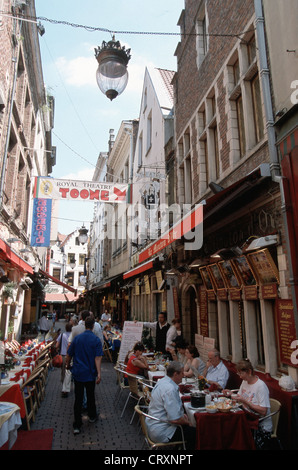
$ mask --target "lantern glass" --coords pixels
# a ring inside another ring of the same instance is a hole
[[[113,61],[114,60],[109,60],[101,63],[98,67],[96,75],[97,83],[100,89],[106,96],[112,100],[123,92],[127,84],[128,80],[128,74],[126,65],[122,63]]]

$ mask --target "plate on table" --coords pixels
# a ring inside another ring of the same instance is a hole
[[[216,405],[212,405],[208,404],[210,405],[206,405],[206,411],[209,413],[217,413],[218,411],[218,409]]]
[[[206,407],[194,407],[190,405],[192,404],[188,404],[188,408],[195,411],[199,412],[206,411]]]

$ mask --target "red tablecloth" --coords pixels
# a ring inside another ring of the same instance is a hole
[[[208,413],[195,413],[196,425],[196,450],[251,450],[255,449],[255,446],[251,430],[251,426],[255,427],[255,423],[248,421],[245,412],[241,411],[236,413],[222,413],[220,412],[212,414]]]
[[[25,407],[21,391],[20,386],[19,384],[12,384],[2,395],[1,392],[1,387],[0,390],[0,401],[14,403],[20,407],[20,412],[21,418],[25,418]]]

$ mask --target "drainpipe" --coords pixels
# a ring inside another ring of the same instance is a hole
[[[292,261],[290,254],[290,242],[287,218],[287,207],[285,199],[284,183],[285,179],[281,174],[280,166],[276,144],[273,109],[270,88],[270,75],[267,57],[265,35],[264,20],[262,0],[254,0],[255,12],[256,18],[255,22],[258,42],[260,66],[261,83],[265,108],[267,133],[268,135],[268,141],[270,164],[271,176],[273,181],[279,184],[281,197],[281,207],[285,231],[286,243],[287,251],[289,255],[288,258],[290,277],[294,314],[296,329],[296,334],[298,338],[298,321],[297,304]]]

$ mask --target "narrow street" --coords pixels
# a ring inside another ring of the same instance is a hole
[[[75,436],[72,429],[73,419],[74,389],[73,384],[71,392],[67,398],[61,398],[61,392],[60,369],[53,369],[49,371],[45,398],[37,413],[36,420],[31,426],[31,430],[54,429],[52,450],[126,450],[137,451],[142,449],[144,440],[136,416],[131,426],[129,423],[132,415],[135,402],[130,401],[122,418],[120,416],[128,393],[124,392],[115,407],[115,398],[118,388],[113,364],[103,356],[102,365],[102,382],[96,386],[96,399],[98,414],[98,420],[94,424],[89,423],[87,415],[83,415],[83,426],[80,434]],[[64,332],[64,322],[56,323],[56,330],[60,328]]]

